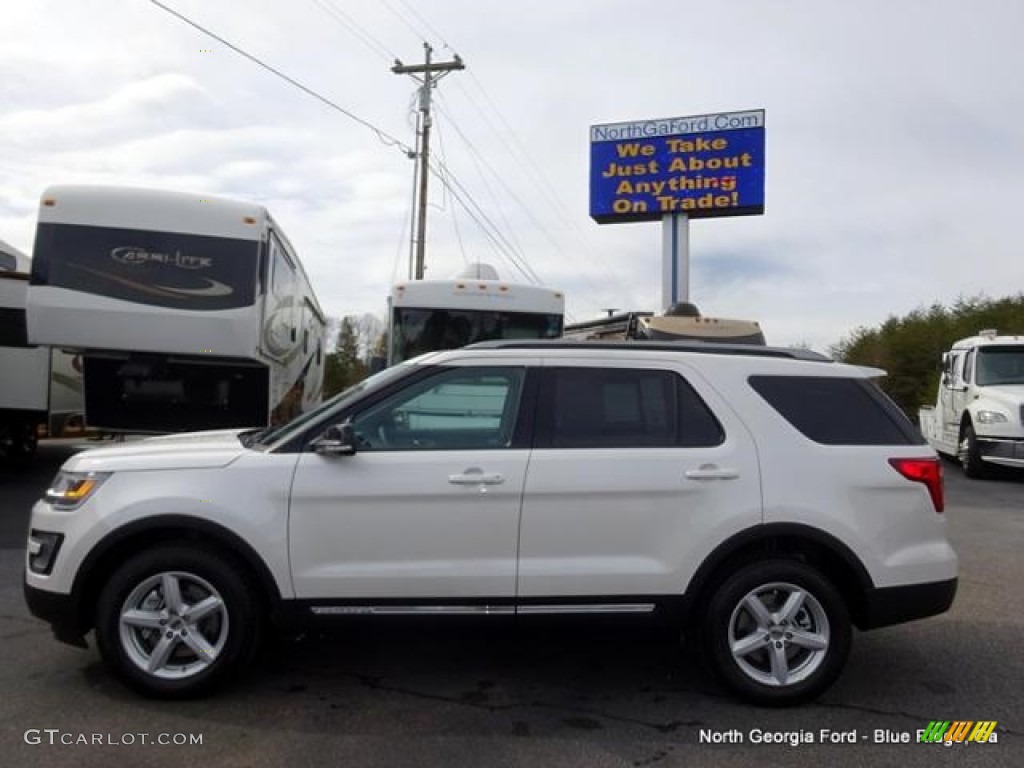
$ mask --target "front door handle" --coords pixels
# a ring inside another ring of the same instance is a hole
[[[495,485],[504,483],[505,479],[504,476],[498,473],[485,473],[482,469],[473,467],[467,469],[461,474],[448,475],[448,483],[459,485]]]
[[[699,480],[720,480],[735,479],[739,477],[739,472],[736,468],[722,467],[711,464],[704,464],[697,468],[685,471],[685,475],[688,479]]]

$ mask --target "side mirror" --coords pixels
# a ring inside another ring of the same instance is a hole
[[[348,456],[354,455],[357,451],[355,433],[351,422],[346,422],[340,425],[333,425],[329,427],[318,437],[310,443],[315,452],[321,455]]]

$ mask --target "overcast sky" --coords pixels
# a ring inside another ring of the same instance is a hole
[[[660,309],[661,229],[659,222],[598,225],[588,215],[589,125],[760,108],[766,111],[765,215],[694,221],[691,226],[691,299],[708,315],[757,319],[771,344],[806,344],[823,351],[856,329],[937,301],[949,304],[961,296],[1007,296],[1024,290],[1018,207],[1024,175],[1023,3],[1018,0],[805,0],[638,3],[616,0],[165,0],[168,5],[401,142],[414,144],[415,81],[389,71],[396,56],[408,64],[422,62],[424,41],[434,45],[436,61],[459,55],[468,67],[441,80],[436,92],[435,155],[513,249],[548,286],[564,290],[571,320],[590,319],[603,308]],[[407,275],[413,162],[369,129],[257,66],[146,0],[34,0],[5,4],[0,33],[0,238],[30,253],[40,194],[51,183],[94,183],[150,186],[254,200],[267,206],[296,246],[327,314],[383,313],[389,284]],[[448,277],[469,261],[490,261],[506,279],[524,279],[492,240],[434,179],[428,228],[427,277]]]

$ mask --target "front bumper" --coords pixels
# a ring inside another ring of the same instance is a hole
[[[1017,467],[1024,467],[1024,439],[1016,438],[998,438],[983,436],[977,436],[978,448],[982,459],[989,462],[1006,466]]]
[[[59,641],[82,648],[88,648],[84,636],[91,629],[90,622],[84,618],[78,603],[72,595],[47,591],[29,585],[26,578],[23,584],[24,597],[29,610],[32,615],[50,624],[54,635]]]

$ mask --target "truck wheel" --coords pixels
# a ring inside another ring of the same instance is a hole
[[[815,569],[801,562],[786,560],[765,560],[752,563],[736,572],[715,591],[708,605],[703,627],[706,655],[723,681],[744,699],[756,704],[774,706],[794,705],[817,698],[836,680],[845,664],[850,646],[851,626],[846,605],[836,588]]]
[[[118,569],[103,588],[97,608],[96,634],[98,647],[105,661],[122,681],[142,694],[160,698],[182,698],[204,694],[255,655],[263,623],[257,602],[230,559],[205,549],[182,544],[163,546],[141,552]]]
[[[971,424],[967,424],[964,428],[959,446],[958,455],[964,474],[969,478],[979,479],[985,477],[987,473],[987,466],[981,457],[976,434]]]

